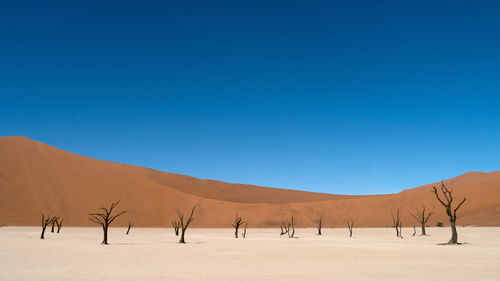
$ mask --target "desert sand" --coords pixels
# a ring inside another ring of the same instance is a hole
[[[321,280],[500,280],[500,227],[459,227],[459,240],[467,243],[462,245],[437,245],[449,240],[450,228],[428,228],[429,237],[411,236],[413,229],[403,228],[404,239],[397,238],[392,228],[354,228],[354,237],[349,238],[347,229],[323,229],[324,236],[317,236],[314,229],[297,229],[297,239],[280,238],[278,229],[249,229],[247,239],[232,239],[233,229],[187,229],[187,244],[178,244],[171,228],[132,228],[130,235],[124,235],[125,228],[110,228],[110,245],[100,245],[102,231],[97,228],[83,228],[73,227],[63,228],[60,234],[46,233],[46,240],[39,239],[40,227],[1,227],[0,232],[0,280],[16,281],[101,280]]]
[[[40,213],[64,217],[66,226],[92,226],[87,214],[120,199],[120,209],[129,209],[128,213],[116,220],[113,226],[125,226],[130,220],[137,226],[152,227],[168,227],[175,218],[174,208],[188,209],[192,206],[197,206],[193,227],[229,227],[236,211],[250,222],[250,227],[277,227],[293,213],[297,221],[297,227],[313,227],[320,216],[325,218],[325,227],[345,227],[345,219],[353,219],[356,226],[375,227],[384,227],[392,224],[391,212],[400,207],[403,226],[410,226],[416,224],[410,213],[425,203],[428,210],[435,213],[427,224],[435,226],[437,222],[447,223],[448,218],[430,190],[432,184],[405,190],[396,194],[360,196],[325,194],[229,183],[212,180],[206,180],[134,166],[93,159],[61,150],[25,137],[0,137],[0,225],[19,226],[40,225]],[[444,181],[453,190],[457,201],[466,196],[468,200],[459,211],[457,224],[461,225],[500,226],[500,172],[472,172]]]

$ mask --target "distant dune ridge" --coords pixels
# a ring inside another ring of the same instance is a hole
[[[293,213],[299,227],[313,227],[320,216],[324,216],[323,227],[345,227],[344,219],[353,219],[356,227],[384,227],[392,224],[391,212],[400,207],[403,226],[419,226],[409,213],[422,204],[435,213],[429,220],[429,226],[441,221],[446,225],[448,221],[441,206],[430,191],[430,187],[437,183],[406,190],[396,194],[357,196],[335,195],[271,188],[241,184],[234,184],[211,180],[204,180],[182,175],[158,171],[146,168],[93,159],[61,150],[25,137],[0,137],[0,225],[39,225],[41,212],[63,217],[67,226],[93,226],[88,217],[88,213],[117,200],[122,200],[118,209],[129,209],[128,213],[116,220],[115,226],[127,226],[129,219],[136,226],[148,226],[169,227],[175,216],[174,208],[188,209],[194,205],[198,205],[193,227],[230,227],[236,210],[249,223],[249,227],[277,227]],[[468,200],[459,211],[457,223],[461,225],[500,226],[500,171],[488,173],[472,172],[444,181],[446,185],[454,188],[454,195],[458,201],[465,196]]]

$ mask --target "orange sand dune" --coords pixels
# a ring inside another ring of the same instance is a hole
[[[80,226],[92,225],[87,214],[103,205],[107,205],[116,200],[121,200],[120,207],[130,211],[118,219],[116,225],[126,225],[130,219],[136,226],[169,226],[175,215],[174,211],[176,207],[187,209],[194,205],[198,206],[193,227],[229,227],[236,210],[246,219],[251,227],[276,227],[293,213],[300,227],[314,226],[319,216],[323,216],[325,227],[343,226],[346,218],[355,219],[355,226],[387,226],[391,224],[391,211],[401,207],[403,226],[415,225],[415,220],[408,214],[423,203],[436,213],[430,220],[430,225],[447,221],[442,209],[430,191],[431,184],[404,191],[397,194],[362,196],[335,195],[262,187],[242,184],[234,184],[211,180],[204,180],[182,175],[158,171],[146,168],[98,160],[70,153],[24,137],[1,137],[0,145],[0,225],[35,225],[39,223],[41,212],[65,217],[65,225]],[[472,172],[444,181],[454,188],[457,200],[465,196],[469,199],[459,212],[458,223],[489,226],[500,226],[500,172],[483,173]]]

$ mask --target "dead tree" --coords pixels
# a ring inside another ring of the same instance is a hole
[[[456,214],[458,210],[463,204],[467,200],[465,198],[458,204],[456,208],[452,209],[453,195],[453,190],[449,190],[442,181],[440,190],[443,195],[440,196],[436,187],[432,187],[435,195],[438,201],[445,207],[446,213],[449,217],[450,225],[452,233],[451,239],[449,240],[448,244],[458,244],[458,234],[456,228],[456,218],[457,218]]]
[[[322,218],[324,217],[320,216],[318,223],[317,230],[318,228],[318,235],[322,235]]]
[[[248,222],[245,222],[244,230],[242,234],[242,237],[245,238],[246,238],[246,235]]]
[[[393,225],[393,227],[395,227],[397,237],[402,238],[403,238],[401,233],[401,229],[402,225],[400,218],[400,210],[398,209],[396,213],[397,214],[392,213]]]
[[[353,237],[352,236],[354,221],[352,220],[346,220],[346,223],[348,227],[349,231],[349,237]]]
[[[290,238],[294,238],[295,230],[295,221],[293,215],[291,217],[291,221],[288,225],[288,237]],[[291,226],[291,230],[290,228]]]
[[[193,219],[193,216],[195,209],[196,206],[194,206],[191,211],[189,218],[185,221],[184,218],[184,213],[182,212],[178,209],[175,210],[178,216],[180,225],[181,233],[181,237],[179,243],[185,243],[185,234],[186,230]]]
[[[429,218],[433,213],[431,212],[430,211],[427,215],[425,206],[422,205],[422,209],[420,209],[416,208],[416,212],[414,213],[410,213],[410,214],[421,226],[421,235],[424,236],[426,235],[426,231],[425,226]]]
[[[283,221],[281,227],[280,225],[281,231],[280,236],[282,236],[288,233],[290,229],[290,225],[288,222],[288,225],[284,222]]]
[[[103,212],[92,213],[88,214],[90,215],[89,220],[97,224],[101,225],[101,226],[103,230],[103,240],[101,244],[108,245],[108,240],[107,242],[108,234],[108,229],[110,224],[118,217],[127,212],[127,210],[122,211],[115,215],[112,215],[114,208],[118,205],[120,201],[116,201],[118,202],[113,202],[109,208],[110,209],[102,207],[98,209],[102,211]]]
[[[41,217],[41,222],[42,230],[41,234],[40,239],[44,239],[44,235],[46,228],[49,224],[51,224],[54,219],[54,217],[46,216],[42,214]]]
[[[55,229],[55,225],[57,221],[59,218],[60,217],[57,216],[53,217],[51,224],[51,233],[54,233]]]
[[[126,235],[128,235],[132,226],[134,225],[129,221],[127,230]]]
[[[413,226],[414,230],[413,234],[411,235],[414,236],[416,235],[416,230],[415,226]]]
[[[62,228],[64,219],[58,218],[56,221],[57,229],[57,233],[60,233],[60,229]]]
[[[238,216],[238,214],[237,212],[234,219],[234,223],[233,221],[232,225],[235,229],[235,238],[238,238],[238,232],[239,228],[243,223],[242,218]]]
[[[179,236],[179,232],[180,226],[181,226],[179,221],[175,220],[173,222],[172,220],[172,225],[174,229],[175,235],[178,236]]]

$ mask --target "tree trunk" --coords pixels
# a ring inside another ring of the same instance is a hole
[[[108,229],[107,227],[103,227],[103,233],[104,231],[103,235],[104,235],[103,239],[102,244],[107,245],[108,245],[107,239]]]
[[[426,236],[425,224],[422,224],[421,229],[422,234],[420,235],[425,236]]]
[[[55,222],[52,222],[51,229],[52,234],[54,232]]]
[[[185,243],[185,238],[184,240],[185,233],[185,229],[182,229],[181,233],[181,237],[179,243]]]
[[[352,236],[352,228],[349,228],[350,236],[351,238]]]
[[[40,239],[44,239],[44,235],[46,228],[44,227],[43,226],[41,235]]]
[[[239,227],[235,227],[235,238],[238,238],[238,231]]]
[[[448,244],[458,244],[458,234],[456,228],[455,221],[450,219],[450,225],[452,233],[452,235],[450,241],[449,240]]]

